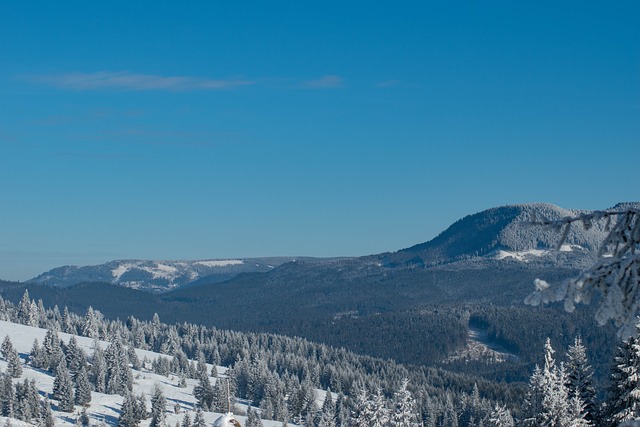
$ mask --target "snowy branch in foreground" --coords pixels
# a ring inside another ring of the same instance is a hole
[[[640,209],[629,208],[624,210],[598,211],[553,221],[549,220],[533,221],[533,225],[550,227],[562,235],[557,247],[560,248],[566,241],[570,228],[579,223],[587,229],[591,228],[595,222],[606,221],[606,228],[609,232],[599,249],[598,260],[592,267],[583,272],[577,277],[555,284],[550,284],[540,279],[535,280],[536,290],[525,299],[525,303],[536,306],[542,303],[564,301],[565,309],[572,313],[576,303],[589,303],[595,294],[600,297],[600,305],[596,314],[596,320],[601,326],[611,319],[618,328],[618,334],[622,339],[634,334],[640,307]]]

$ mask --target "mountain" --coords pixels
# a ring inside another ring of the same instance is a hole
[[[19,284],[0,284],[0,295],[10,300],[18,302],[26,287],[34,298],[42,298],[46,305],[68,306],[81,313],[91,305],[110,317],[125,318],[129,315],[149,319],[154,312],[169,323],[186,321],[241,331],[266,332],[297,336],[384,358],[393,358],[404,363],[427,364],[440,360],[464,341],[464,328],[460,329],[468,316],[493,319],[495,314],[479,314],[486,307],[496,306],[507,311],[500,323],[487,326],[496,330],[504,321],[511,328],[520,328],[505,345],[519,347],[521,357],[532,329],[564,319],[557,333],[572,338],[576,332],[595,341],[602,331],[595,327],[590,306],[585,308],[580,329],[575,329],[575,316],[553,311],[534,325],[521,320],[534,317],[540,310],[523,306],[524,298],[533,291],[533,282],[537,277],[552,283],[574,276],[594,260],[599,243],[606,233],[603,223],[585,231],[579,224],[574,227],[561,251],[554,250],[561,235],[557,231],[528,225],[528,221],[544,218],[557,219],[580,211],[570,211],[546,204],[529,204],[495,208],[462,218],[432,240],[397,252],[343,259],[298,259],[294,262],[284,262],[265,271],[244,272],[224,281],[217,280],[220,276],[206,276],[166,292],[150,295],[141,284],[136,290],[122,287],[126,273],[120,274],[121,283],[113,283],[114,271],[125,270],[118,262],[101,266],[103,276],[111,279],[106,283],[82,283],[62,288],[43,285],[54,280]],[[151,266],[164,272],[174,264],[140,261],[142,268],[128,268],[126,274],[152,275]],[[456,314],[438,323],[430,313],[443,313],[443,307],[452,307]],[[249,262],[243,262],[215,268],[248,266]],[[540,330],[541,340],[551,332]],[[510,321],[517,313],[519,321]]]
[[[587,257],[592,258],[607,233],[605,221],[596,223],[593,227],[587,230],[580,226],[572,227],[559,252],[555,250],[561,236],[558,231],[545,227],[531,225],[532,222],[544,219],[555,220],[578,215],[590,211],[564,209],[550,204],[536,203],[497,207],[464,217],[456,222],[434,239],[390,254],[386,254],[382,257],[387,264],[392,266],[399,265],[420,264],[426,266],[445,264],[475,257],[482,257],[486,259],[513,259],[524,262],[537,260],[541,258],[547,262],[572,266],[570,262],[579,262],[579,258]],[[617,209],[626,205],[620,204],[610,209]],[[567,256],[568,253],[577,253],[577,256]],[[640,202],[632,205],[640,206]]]
[[[118,260],[95,266],[66,266],[53,269],[34,278],[28,282],[61,287],[66,287],[85,282],[105,282],[153,293],[161,293],[192,286],[209,285],[230,280],[242,273],[265,273],[290,262],[301,261],[308,265],[323,264],[329,268],[350,269],[356,275],[377,267],[393,268],[420,267],[427,268],[476,259],[475,263],[495,260],[514,261],[567,268],[583,268],[593,260],[599,244],[606,236],[605,223],[598,223],[588,230],[573,226],[559,252],[555,250],[560,235],[557,231],[542,227],[528,225],[533,221],[545,218],[552,220],[587,212],[587,211],[564,209],[550,204],[536,203],[496,207],[460,219],[432,240],[395,252],[350,259],[322,259],[298,257],[285,257],[184,261]],[[618,204],[613,209],[629,206],[640,207],[640,203]]]
[[[103,264],[90,266],[66,266],[55,268],[27,281],[31,282],[60,287],[68,287],[79,283],[90,282],[104,282],[153,293],[160,293],[200,283],[216,283],[228,280],[241,273],[267,272],[284,263],[293,261],[299,258],[287,257],[227,259],[189,261],[118,260]]]

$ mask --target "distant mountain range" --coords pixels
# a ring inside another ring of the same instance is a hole
[[[573,227],[560,251],[554,250],[560,236],[556,231],[529,225],[531,221],[542,218],[557,219],[586,212],[564,209],[548,204],[524,204],[494,208],[464,217],[432,240],[395,252],[350,259],[330,259],[295,257],[228,259],[189,261],[120,260],[92,266],[67,266],[55,268],[28,281],[52,286],[65,287],[87,282],[105,282],[153,293],[161,293],[192,286],[220,283],[232,279],[242,273],[265,273],[289,262],[324,263],[346,266],[360,265],[355,272],[367,266],[389,269],[413,267],[427,268],[473,260],[478,263],[496,260],[514,261],[570,268],[579,268],[592,261],[595,252],[606,234],[605,224],[597,224],[588,231],[580,227]],[[612,209],[625,206],[621,204]]]
[[[43,274],[26,283],[0,282],[0,297],[18,302],[27,288],[33,298],[43,300],[45,306],[68,307],[71,311],[82,312],[91,306],[110,318],[134,316],[150,320],[155,312],[166,322],[190,322],[241,331],[266,332],[302,337],[378,357],[391,358],[404,363],[427,364],[446,356],[463,342],[470,319],[497,336],[504,336],[499,328],[509,327],[513,339],[497,343],[508,348],[519,348],[518,356],[550,335],[570,338],[580,333],[586,341],[602,342],[603,330],[595,326],[590,306],[582,310],[578,328],[576,315],[524,306],[523,300],[532,290],[535,278],[556,282],[575,275],[594,261],[600,243],[606,234],[605,224],[595,224],[589,231],[576,224],[560,251],[554,250],[561,235],[556,231],[529,225],[530,221],[543,218],[556,219],[586,211],[567,210],[547,204],[526,204],[494,208],[462,218],[432,240],[399,251],[352,258],[315,259],[311,258],[267,258],[199,261],[151,261],[139,260],[117,261],[96,266],[62,267]]]
[[[36,283],[65,288],[79,283],[92,282],[100,282],[109,283],[153,293],[161,293],[185,287],[206,283],[210,284],[226,281],[242,273],[253,273],[270,271],[284,263],[296,261],[300,257],[271,257],[265,258],[222,259],[187,261],[129,260],[117,260],[98,265],[86,266],[66,266],[55,268],[29,280],[28,283]]]

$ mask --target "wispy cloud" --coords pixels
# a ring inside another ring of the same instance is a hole
[[[161,90],[170,91],[215,90],[230,89],[255,84],[255,81],[239,79],[213,79],[184,76],[165,76],[149,74],[141,74],[124,71],[113,72],[109,70],[91,73],[68,73],[48,75],[26,75],[21,77],[29,81],[64,89],[83,90],[115,89],[135,91]]]
[[[400,83],[400,81],[395,79],[389,79],[391,80],[387,80],[376,83],[375,86],[381,88],[397,87]]]
[[[313,88],[334,88],[343,87],[345,82],[343,78],[339,76],[335,75],[326,75],[318,79],[311,80],[304,82],[303,85],[304,87]]]

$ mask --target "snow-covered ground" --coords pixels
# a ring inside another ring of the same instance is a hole
[[[461,360],[472,361],[477,361],[481,360],[488,363],[502,363],[511,360],[517,360],[518,356],[495,344],[490,342],[486,332],[479,329],[469,327],[469,338],[466,346],[453,354],[446,359],[445,363]]]
[[[133,392],[136,396],[142,393],[147,397],[147,409],[150,410],[150,397],[156,384],[161,388],[167,401],[166,413],[167,417],[167,425],[172,426],[182,421],[185,412],[189,412],[190,417],[193,421],[196,400],[193,395],[193,389],[198,380],[187,379],[187,388],[178,387],[179,378],[174,375],[167,377],[153,373],[144,369],[140,371],[133,370],[134,379]],[[37,387],[41,394],[51,394],[54,377],[47,372],[41,370],[33,369],[28,365],[24,364],[30,352],[35,338],[42,345],[47,330],[4,321],[0,321],[0,341],[4,340],[4,336],[9,336],[14,348],[18,351],[23,362],[23,375],[13,383],[26,379],[34,379]],[[103,421],[109,425],[117,425],[121,405],[123,400],[122,396],[92,392],[92,400],[87,409],[92,425],[96,425]],[[75,425],[81,407],[77,405],[75,413],[57,412],[56,400],[52,400],[52,407],[57,426],[64,426]],[[77,343],[88,355],[92,355],[94,351],[94,340],[84,337],[76,337]],[[160,356],[169,357],[155,352],[136,349],[137,356],[142,360],[146,357],[150,362]],[[209,426],[222,414],[205,411],[204,416]],[[264,427],[271,427],[282,426],[280,422],[263,420]],[[11,418],[11,425],[17,427],[31,425]],[[58,336],[67,344],[71,335],[59,332]],[[0,371],[6,371],[7,363],[0,358]],[[108,342],[98,341],[100,347],[104,349],[108,346]],[[227,370],[223,367],[215,367],[221,375]],[[150,418],[141,422],[141,426],[149,426]],[[237,419],[244,425],[245,417],[238,415]],[[0,416],[0,423],[6,426],[6,419]],[[175,413],[176,404],[180,405],[179,413]],[[245,405],[239,404],[241,410],[245,409]],[[210,371],[213,365],[208,365]],[[214,378],[210,379],[215,382]]]

